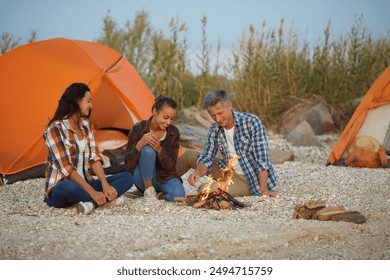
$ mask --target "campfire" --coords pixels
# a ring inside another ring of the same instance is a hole
[[[222,177],[214,181],[210,174],[208,177],[209,181],[200,193],[189,195],[185,198],[175,198],[176,202],[181,202],[185,206],[191,206],[195,208],[202,208],[218,210],[230,210],[240,208],[244,208],[246,205],[237,200],[230,194],[228,192],[229,187],[233,182],[232,180],[233,176],[233,172],[232,168],[234,163],[238,160],[238,156],[229,159],[228,166],[221,170]]]

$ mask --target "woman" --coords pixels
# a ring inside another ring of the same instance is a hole
[[[164,96],[159,96],[152,107],[152,115],[148,120],[144,120],[134,125],[128,136],[128,141],[125,162],[127,169],[133,174],[136,187],[144,193],[144,197],[156,197],[156,191],[159,192],[158,198],[173,201],[175,197],[184,197],[185,193],[181,179],[177,174],[175,166],[177,161],[180,144],[180,135],[179,131],[172,123],[175,117],[176,113],[177,104],[172,98]]]
[[[133,186],[133,178],[130,173],[124,172],[106,177],[102,165],[102,159],[94,138],[94,128],[89,119],[92,107],[90,88],[82,83],[73,83],[64,92],[53,117],[49,122],[48,126],[44,133],[44,139],[48,150],[45,191],[45,202],[51,207],[64,208],[75,204],[78,212],[86,214],[95,208],[102,206],[109,202],[117,205],[124,202],[123,194]],[[90,167],[98,178],[94,180],[90,173]]]

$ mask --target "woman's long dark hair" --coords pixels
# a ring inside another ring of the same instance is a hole
[[[49,126],[51,122],[65,118],[66,118],[76,113],[80,113],[80,109],[78,103],[82,99],[84,98],[86,92],[90,91],[89,87],[83,83],[73,83],[65,90],[61,97],[59,101],[58,106],[54,114],[53,118],[50,119],[48,124]],[[88,116],[89,117],[91,110]]]

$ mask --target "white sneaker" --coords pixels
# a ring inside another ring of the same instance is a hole
[[[78,213],[87,214],[93,210],[95,206],[94,205],[92,202],[82,202],[82,201],[76,204],[76,208],[78,212]]]
[[[144,192],[144,198],[149,199],[157,199],[157,194],[154,187],[153,186],[149,186],[151,187],[146,188]]]
[[[119,205],[123,204],[126,200],[126,199],[123,195],[119,197],[118,197],[109,203],[116,206]]]

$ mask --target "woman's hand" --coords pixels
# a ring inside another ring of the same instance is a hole
[[[158,153],[160,153],[162,149],[161,144],[160,146],[160,141],[154,136],[156,135],[152,135],[152,136],[149,140],[149,145]]]
[[[147,132],[149,133],[145,133],[139,141],[137,142],[136,147],[138,151],[141,151],[142,148],[147,145],[150,144],[152,138],[155,138],[154,134],[151,132]]]
[[[103,192],[108,200],[109,201],[113,201],[116,197],[117,199],[117,193],[116,189],[108,184],[102,184],[102,186]]]
[[[103,192],[95,191],[93,192],[91,192],[90,195],[92,198],[98,205],[100,207],[106,204],[106,196]]]

